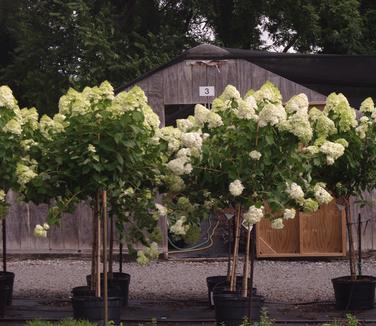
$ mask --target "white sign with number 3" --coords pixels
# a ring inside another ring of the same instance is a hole
[[[215,96],[215,87],[213,86],[200,86],[199,89],[199,96],[202,97],[211,97]]]

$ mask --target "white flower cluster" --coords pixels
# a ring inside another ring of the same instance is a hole
[[[285,108],[287,113],[289,114],[293,114],[299,112],[308,113],[308,109],[309,105],[308,97],[303,93],[302,93],[295,96],[294,96],[286,103]]]
[[[264,207],[262,206],[259,208],[255,207],[257,206],[251,205],[253,206],[250,206],[247,212],[243,214],[244,222],[245,224],[249,226],[257,223],[261,221],[261,220],[264,216]]]
[[[22,128],[20,122],[15,119],[10,119],[5,125],[2,130],[6,133],[10,133],[16,135],[21,135],[22,131]]]
[[[376,109],[373,101],[371,97],[368,97],[361,103],[360,108],[360,112],[364,113],[368,112],[372,113],[372,114],[376,112]]]
[[[274,229],[283,229],[284,227],[283,221],[282,218],[276,218],[278,219],[274,219],[271,224],[271,227]]]
[[[281,123],[285,121],[287,117],[284,107],[280,104],[277,104],[267,103],[262,109],[259,114],[259,118],[258,123],[259,127],[265,127],[269,124],[272,126],[274,126]]]
[[[170,232],[175,235],[185,235],[187,231],[188,231],[190,226],[188,224],[184,225],[186,221],[187,220],[185,216],[181,216],[170,228]]]
[[[253,96],[249,96],[244,99],[246,100],[239,100],[238,103],[238,107],[236,111],[235,109],[235,113],[239,119],[252,120],[257,122],[258,121],[258,117],[255,110],[257,108],[257,104],[255,99]]]
[[[178,176],[191,173],[192,169],[192,165],[190,164],[190,160],[188,156],[181,156],[172,160],[167,163],[167,167],[171,170],[172,173]]]
[[[267,81],[267,82],[263,84],[261,88],[253,94],[254,97],[258,103],[261,102],[266,101],[272,103],[277,103],[281,104],[282,102],[282,96],[280,92],[277,87],[273,84],[271,82]]]
[[[370,124],[371,126],[371,120],[366,116],[364,116],[360,118],[359,122],[360,122],[358,126],[355,128],[357,135],[358,133],[359,138],[364,139],[366,136],[366,132],[367,134]]]
[[[237,100],[242,98],[241,97],[239,91],[232,85],[227,85],[219,98],[224,101],[233,100],[233,99]]]
[[[287,188],[286,191],[292,199],[294,199],[296,202],[301,203],[304,199],[304,195],[305,195],[300,185],[293,183],[289,184],[291,185],[287,184]]]
[[[193,128],[195,126],[195,122],[194,117],[190,116],[186,119],[178,119],[176,120],[177,128],[182,132],[186,132]]]
[[[344,154],[345,148],[342,144],[337,143],[328,141],[326,141],[321,145],[320,150],[320,152],[324,153],[326,156],[326,160],[328,165],[330,165],[334,164],[335,160],[336,160]]]
[[[293,208],[289,209],[285,209],[284,212],[283,219],[287,220],[292,219],[294,219],[296,215],[296,210]]]
[[[319,204],[326,204],[330,203],[333,199],[334,198],[330,195],[331,194],[324,189],[325,185],[321,183],[319,183],[314,186],[314,194],[315,198]]]
[[[37,224],[34,229],[34,236],[38,237],[42,237],[46,238],[47,236],[47,232],[50,228],[48,224],[46,223],[42,224],[44,225]]]
[[[230,183],[229,188],[230,193],[234,196],[240,196],[242,193],[244,189],[244,187],[239,179],[236,180]]]
[[[197,125],[202,126],[206,123],[208,123],[208,127],[209,129],[218,127],[223,125],[223,123],[222,119],[220,115],[208,109],[202,105],[200,104],[195,105],[194,117]]]
[[[167,216],[168,211],[166,207],[158,203],[155,203],[155,206],[158,211],[159,215],[162,216]]]
[[[201,150],[202,144],[202,137],[200,133],[196,132],[190,132],[186,133],[183,133],[181,136],[181,140],[184,146],[188,147],[189,148],[195,148],[199,150]]]
[[[34,170],[35,168],[35,166],[28,166],[22,163],[17,163],[16,170],[16,174],[18,182],[21,186],[24,186],[38,175],[37,174]]]
[[[13,109],[16,107],[17,107],[17,102],[15,99],[11,90],[8,86],[1,86],[0,89],[0,107],[3,107]]]
[[[5,202],[6,198],[6,194],[4,190],[0,189],[0,202]]]
[[[327,98],[326,105],[324,109],[324,113],[330,116],[334,120],[338,122],[339,131],[346,132],[353,128],[357,126],[356,114],[355,109],[351,108],[345,96],[342,94],[331,93]]]
[[[181,145],[181,140],[182,132],[178,129],[171,126],[166,127],[162,128],[159,131],[159,137],[164,140],[168,143],[168,151],[171,153],[178,151]]]
[[[150,260],[158,258],[159,254],[158,245],[156,242],[152,242],[149,247],[145,247],[144,250],[139,250],[137,253],[137,263],[143,266],[145,266],[149,264],[150,262]]]
[[[261,158],[262,154],[256,150],[252,150],[249,154],[250,158],[253,160],[259,160]]]

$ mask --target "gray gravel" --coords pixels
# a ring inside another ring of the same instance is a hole
[[[269,301],[288,302],[304,302],[333,300],[333,292],[331,282],[331,278],[348,274],[348,261],[311,262],[267,261],[256,261],[255,274],[255,284],[259,293],[265,296]],[[189,261],[157,261],[146,267],[142,267],[133,262],[124,264],[123,271],[131,274],[130,298],[144,300],[205,300],[207,295],[206,282],[206,277],[214,275],[224,275],[226,271],[226,263],[222,261],[205,262]],[[76,286],[85,285],[85,277],[90,271],[90,262],[66,259],[56,259],[52,260],[33,260],[11,261],[8,265],[8,270],[15,272],[16,276],[14,295],[20,297],[35,297],[68,298],[72,288]],[[373,257],[365,261],[363,267],[364,274],[376,275],[376,261]]]

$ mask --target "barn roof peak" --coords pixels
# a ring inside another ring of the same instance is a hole
[[[187,56],[191,55],[195,56],[199,55],[206,56],[218,56],[229,55],[230,53],[229,51],[223,48],[210,44],[203,43],[186,51]]]

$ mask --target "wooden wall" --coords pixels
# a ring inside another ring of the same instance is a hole
[[[345,216],[339,212],[334,201],[327,205],[323,205],[315,214],[310,214],[298,213],[296,219],[284,221],[285,228],[281,230],[275,230],[271,228],[271,224],[268,220],[264,220],[257,225],[257,232],[258,236],[257,243],[257,257],[290,257],[299,256],[303,257],[330,256],[344,256],[346,253],[346,239]]]
[[[314,91],[264,69],[245,60],[236,60],[206,61],[194,60],[189,60],[178,63],[156,73],[144,79],[137,83],[145,92],[154,111],[159,115],[162,125],[164,125],[164,105],[207,103],[211,103],[214,98],[220,95],[228,84],[234,85],[240,92],[243,96],[250,88],[257,89],[268,80],[274,83],[280,90],[285,101],[294,95],[304,92],[313,104],[325,102],[326,97]],[[215,86],[215,97],[199,97],[199,86]]]

